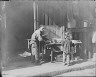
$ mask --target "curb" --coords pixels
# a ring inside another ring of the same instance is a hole
[[[68,73],[69,72],[82,70],[87,69],[96,68],[96,64],[94,65],[92,65],[80,67],[71,68],[59,71],[56,71],[45,73],[37,75],[34,76],[39,77],[42,76],[40,77],[45,76],[56,76],[64,73]],[[27,76],[30,77],[35,77],[33,76]]]

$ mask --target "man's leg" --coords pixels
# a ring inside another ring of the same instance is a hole
[[[2,68],[1,59],[0,60],[0,77],[2,77]],[[1,58],[1,54],[0,53],[0,58]]]
[[[35,57],[36,63],[37,63],[41,62],[39,60],[39,48],[38,44],[36,44],[35,51]]]
[[[39,61],[39,55],[38,51],[36,51],[35,56],[35,60],[38,61]]]
[[[31,59],[33,64],[35,61],[35,53],[34,55],[35,50],[34,52],[35,49],[32,45],[31,48]]]
[[[96,61],[96,43],[94,43],[93,46],[93,59],[91,60]]]
[[[70,65],[70,54],[68,53],[66,57],[67,58],[66,63],[67,61],[67,65]]]
[[[32,63],[36,62],[35,61],[35,55],[33,55],[31,56],[32,60]]]
[[[40,42],[39,47],[39,54],[42,53],[42,55],[40,56],[43,62],[44,58],[44,46],[43,42]]]
[[[66,55],[64,51],[63,53],[63,62],[64,66],[66,62]]]

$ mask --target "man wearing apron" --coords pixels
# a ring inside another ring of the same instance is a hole
[[[43,41],[43,34],[42,34],[44,30],[44,26],[42,26],[32,34],[30,43],[31,45],[31,50],[33,62],[34,60],[36,64],[39,64],[40,62],[39,58],[40,52],[40,50],[43,48],[41,46],[43,45],[39,45],[41,44],[39,43]]]

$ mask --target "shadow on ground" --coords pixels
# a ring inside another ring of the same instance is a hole
[[[78,64],[89,61],[87,59],[83,60],[80,59],[80,60],[75,61],[75,60],[70,64],[73,65]]]
[[[32,63],[31,59],[32,60],[30,56],[28,57],[19,57],[21,56],[18,57],[13,59],[9,61],[9,62],[6,66],[6,68],[5,66],[3,70],[11,70],[23,68],[30,67],[38,66],[33,63]],[[82,63],[87,61],[89,60],[80,60],[76,61],[73,61],[71,64],[71,66],[77,64]],[[47,63],[51,61],[45,61],[47,60],[43,61],[42,60],[41,65]],[[61,61],[56,61],[59,62],[63,62]],[[54,60],[53,63],[55,63]]]
[[[30,67],[38,66],[36,64],[32,62],[30,55],[29,57],[18,57],[13,59],[9,61],[3,69],[3,71],[11,70],[23,68]],[[41,65],[49,62],[50,61],[43,61],[39,64]]]

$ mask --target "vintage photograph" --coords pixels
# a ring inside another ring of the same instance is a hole
[[[43,77],[49,76],[47,77],[72,76],[96,76],[96,1],[92,1],[90,0],[86,1],[80,0],[11,0],[7,1],[0,1],[0,73],[2,77],[32,77],[36,76],[40,77],[45,76]]]

